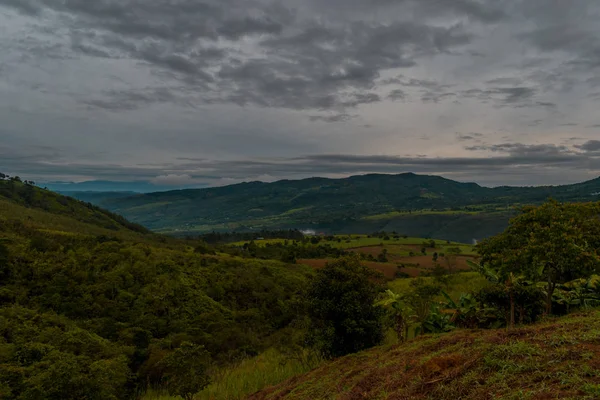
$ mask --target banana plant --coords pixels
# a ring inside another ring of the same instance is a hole
[[[424,333],[441,333],[448,332],[454,329],[455,327],[452,322],[449,314],[444,312],[440,307],[436,305],[432,305],[430,312],[426,319],[422,323],[418,330]]]
[[[394,319],[394,328],[397,334],[399,342],[403,342],[406,341],[411,324],[416,320],[416,315],[413,309],[404,301],[403,296],[388,289],[385,293],[385,298],[375,303],[375,305],[385,308],[391,313]]]
[[[492,269],[487,266],[473,262],[469,260],[467,262],[470,267],[484,276],[489,281],[493,283],[502,285],[505,292],[508,294],[510,302],[510,315],[509,328],[514,328],[515,318],[515,294],[517,287],[525,282],[525,277],[522,275],[516,275],[512,272],[501,274],[499,272]]]
[[[600,282],[599,277],[594,276],[587,279],[578,279],[558,286],[552,296],[553,302],[565,306],[567,312],[570,312],[571,307],[579,307],[585,309],[587,309],[600,306]]]

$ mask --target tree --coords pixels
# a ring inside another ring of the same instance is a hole
[[[383,289],[383,276],[376,272],[360,264],[358,256],[352,255],[328,264],[323,269],[319,270],[308,292],[307,299],[310,322],[308,341],[326,357],[330,358],[337,357],[362,350],[379,344],[383,339],[383,310],[374,305],[377,296]]]
[[[375,303],[375,305],[387,309],[393,319],[394,330],[396,331],[399,342],[404,342],[408,335],[409,322],[414,318],[414,312],[407,303],[403,300],[403,296],[388,289],[385,293],[385,297],[381,300]]]
[[[501,285],[503,289],[508,296],[510,303],[509,326],[510,329],[514,328],[515,320],[515,296],[520,285],[524,283],[524,275],[517,275],[513,272],[502,271],[496,271],[484,265],[477,264],[469,260],[467,262],[471,268],[483,275],[487,280],[493,283]]]
[[[446,261],[448,268],[448,269],[449,274],[453,274],[453,270],[456,266],[457,262],[457,258],[462,252],[462,250],[458,247],[452,247],[446,249],[446,252],[443,257]]]
[[[545,282],[546,306],[546,313],[552,313],[552,296],[558,284],[565,283],[575,279],[588,277],[600,269],[600,258],[598,252],[600,248],[600,203],[561,203],[551,200],[538,207],[530,206],[524,207],[519,215],[511,220],[507,229],[497,236],[482,241],[477,247],[481,257],[481,263],[490,267],[501,275],[507,276],[510,271],[527,279]]]
[[[160,363],[165,369],[163,380],[170,395],[177,395],[182,397],[187,400],[193,399],[194,395],[209,384],[209,379],[207,372],[210,361],[210,354],[202,346],[189,342],[184,342],[176,350],[165,357]]]
[[[383,249],[381,253],[378,255],[377,260],[378,262],[382,262],[383,263],[388,262],[388,258],[387,257],[388,251],[387,249]]]

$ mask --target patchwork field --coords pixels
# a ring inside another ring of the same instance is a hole
[[[380,236],[356,235],[316,236],[302,242],[290,240],[278,239],[255,240],[254,242],[258,247],[273,246],[327,246],[359,254],[367,266],[383,273],[387,278],[392,279],[399,277],[426,275],[438,266],[453,272],[470,270],[467,261],[477,259],[477,253],[473,245],[442,240],[435,240],[402,236],[390,234]],[[308,265],[314,268],[322,268],[334,258],[301,258],[297,260],[298,263]],[[249,241],[232,243],[231,246],[244,247]]]
[[[383,273],[387,278],[392,279],[401,276],[415,277],[421,275],[428,275],[437,265],[452,272],[466,271],[470,269],[467,263],[470,260],[476,260],[477,256],[474,246],[460,243],[455,243],[438,240],[433,241],[435,247],[431,248],[431,240],[420,238],[390,238],[386,240],[379,237],[370,237],[363,235],[345,235],[343,236],[336,236],[331,240],[321,240],[320,245],[328,245],[332,247],[359,254],[363,259],[364,264]],[[306,259],[297,259],[298,263],[308,265],[314,268],[323,268],[332,258]],[[261,246],[285,242],[277,239],[254,242]],[[235,244],[242,247],[245,242],[240,242]]]

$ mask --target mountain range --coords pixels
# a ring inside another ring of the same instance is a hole
[[[355,176],[342,179],[312,178],[300,180],[284,180],[272,183],[250,182],[215,188],[181,190],[141,194],[113,193],[70,192],[69,195],[103,207],[155,231],[179,235],[204,233],[212,231],[250,231],[262,229],[296,228],[328,233],[369,233],[382,230],[399,232],[407,235],[470,242],[495,234],[503,230],[518,206],[541,203],[551,197],[561,201],[589,201],[600,200],[600,178],[581,183],[556,186],[487,188],[474,183],[463,183],[440,177],[406,173],[395,175],[374,174]]]

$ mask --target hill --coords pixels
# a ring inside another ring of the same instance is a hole
[[[505,228],[514,206],[542,202],[550,197],[565,201],[596,200],[600,191],[600,178],[591,181],[573,185],[540,187],[508,187],[488,188],[472,183],[462,183],[436,176],[408,174],[386,175],[375,174],[338,179],[313,178],[295,181],[286,180],[273,183],[252,182],[214,188],[151,193],[112,199],[98,199],[99,204],[153,230],[168,233],[202,233],[214,230],[220,231],[292,228],[311,229],[328,233],[369,233],[382,230],[400,232],[411,236],[436,238],[468,242],[498,233]]]
[[[166,379],[183,362],[193,363],[194,374],[185,385],[194,385],[207,374],[208,359],[211,366],[222,366],[246,356],[258,354],[288,337],[294,330],[291,326],[296,316],[295,305],[313,271],[310,267],[219,253],[202,242],[161,236],[100,208],[15,180],[0,180],[0,399],[129,399],[147,389],[148,385],[167,387]]]
[[[264,400],[287,399],[294,400],[343,399],[463,399],[467,400],[494,399],[597,399],[600,395],[600,363],[600,311],[595,310],[550,320],[544,323],[511,330],[460,330],[447,334],[422,336],[405,344],[378,348],[341,358],[303,375],[295,377],[279,385],[266,389],[248,397],[249,400]]]

